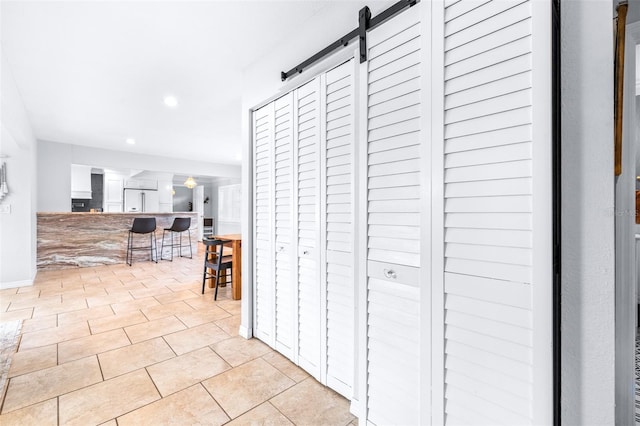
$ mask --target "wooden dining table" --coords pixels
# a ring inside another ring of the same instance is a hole
[[[242,267],[241,240],[242,242],[241,234],[226,234],[222,235],[215,235],[211,238],[229,241],[223,245],[232,249],[232,298],[235,300],[241,300],[241,273]]]

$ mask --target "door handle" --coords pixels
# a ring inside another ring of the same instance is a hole
[[[395,279],[397,278],[397,276],[396,272],[392,269],[384,269],[383,274],[384,272],[385,277]]]

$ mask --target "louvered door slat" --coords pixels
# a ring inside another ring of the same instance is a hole
[[[325,222],[326,318],[326,375],[327,385],[349,398],[351,397],[354,375],[354,287],[355,277],[353,273],[353,182],[354,98],[353,61],[349,61],[327,72],[325,78],[326,141],[324,155],[325,191]],[[333,107],[336,102],[332,99],[339,99],[340,108]],[[344,188],[340,193],[335,193],[338,187]]]
[[[320,300],[321,296],[320,280],[318,266],[319,247],[318,242],[320,189],[319,184],[320,110],[320,94],[319,79],[315,79],[295,90],[297,102],[294,106],[294,113],[297,119],[296,134],[296,159],[297,169],[294,173],[297,184],[296,204],[297,208],[296,215],[298,234],[296,238],[297,250],[297,283],[298,287],[297,300],[298,307],[297,328],[297,360],[300,366],[319,379],[320,378],[321,348]]]
[[[275,278],[275,348],[289,358],[294,356],[294,340],[295,325],[294,309],[295,295],[293,291],[291,255],[292,223],[292,193],[293,159],[292,155],[293,141],[293,94],[290,93],[274,101],[275,124],[274,128],[275,134],[274,144],[276,153],[274,170],[276,174],[274,203],[276,207],[276,218],[274,230],[275,246],[274,260]]]
[[[255,335],[268,343],[273,344],[274,311],[273,306],[273,243],[272,236],[274,216],[272,198],[273,172],[273,142],[274,120],[273,105],[270,104],[255,111],[253,116],[254,122],[254,215],[254,248],[255,270],[254,285]]]
[[[367,183],[367,288],[368,420],[374,424],[420,424],[420,294],[419,287],[421,259],[421,202],[422,144],[423,84],[419,69],[423,66],[421,49],[423,41],[417,8],[412,8],[398,16],[390,23],[371,31],[368,37],[369,59],[367,66]]]
[[[446,424],[532,424],[536,415],[534,408],[534,365],[545,361],[535,359],[535,314],[533,296],[536,286],[550,284],[535,281],[536,256],[534,241],[536,232],[548,232],[533,226],[537,214],[536,202],[545,203],[534,196],[537,161],[547,161],[535,156],[536,146],[547,144],[548,140],[533,138],[536,124],[536,107],[550,109],[549,105],[535,105],[536,92],[546,88],[535,85],[533,18],[534,2],[525,0],[480,2],[464,0],[446,7],[444,14],[444,108],[444,299],[444,419]]]

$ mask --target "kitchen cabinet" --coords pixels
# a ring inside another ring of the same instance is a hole
[[[105,173],[104,200],[104,208],[106,212],[123,212],[123,186],[124,180],[123,176],[109,173]]]
[[[89,166],[71,164],[71,199],[92,199],[91,182],[91,167]]]

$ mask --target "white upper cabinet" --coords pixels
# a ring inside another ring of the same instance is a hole
[[[91,166],[76,165],[72,163],[71,168],[71,198],[88,199],[92,199],[91,178]]]

